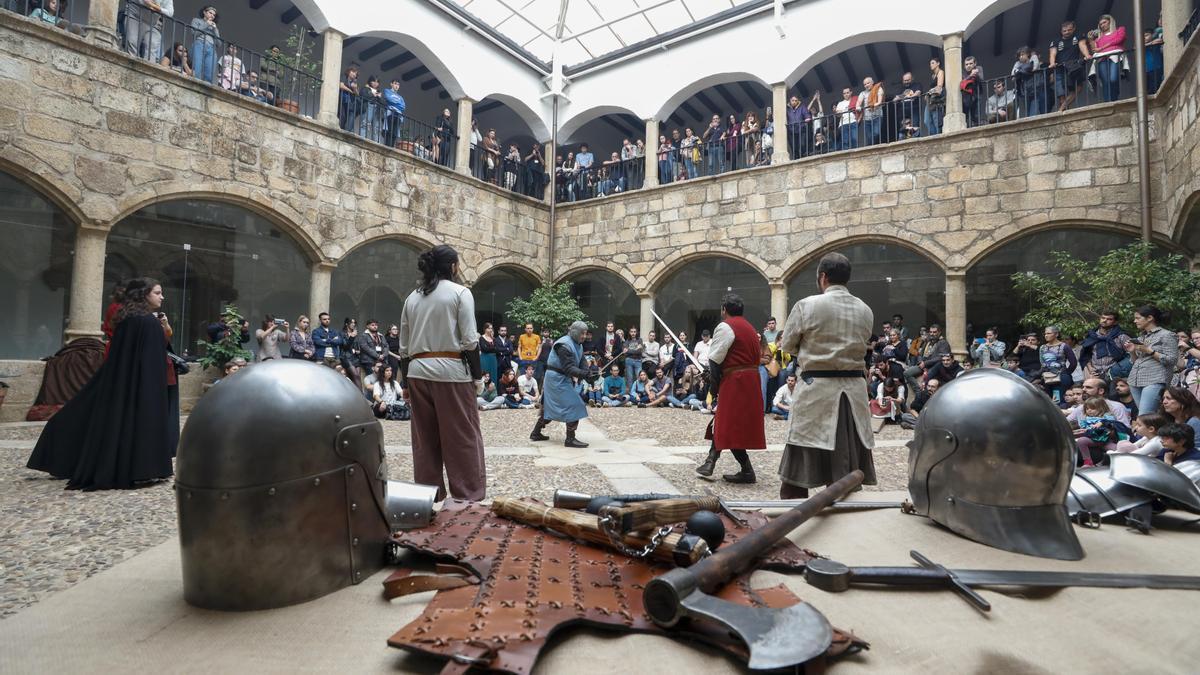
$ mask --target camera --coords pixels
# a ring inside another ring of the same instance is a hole
[[[278,326],[284,325],[285,321],[285,320],[281,318],[275,318],[274,320],[274,324]]]

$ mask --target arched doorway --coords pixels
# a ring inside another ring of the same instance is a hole
[[[250,323],[251,333],[260,326],[264,315],[270,314],[293,323],[299,314],[309,311],[310,261],[300,247],[289,235],[266,218],[240,206],[203,199],[177,199],[148,206],[118,222],[109,235],[105,269],[106,286],[132,274],[155,277],[162,283],[166,300],[163,308],[174,329],[173,347],[180,354],[196,352],[197,342],[207,340],[206,326],[217,319],[224,306],[233,303]],[[244,347],[257,352],[257,342],[252,338]]]
[[[344,318],[355,317],[361,326],[373,318],[380,322],[382,330],[386,330],[389,324],[399,322],[404,300],[416,286],[418,276],[417,261],[420,251],[409,243],[394,239],[381,239],[360,246],[340,260],[332,275],[331,284],[332,302],[330,312],[335,323],[340,326]]]
[[[1050,262],[1048,254],[1052,251],[1064,251],[1079,259],[1095,260],[1112,250],[1135,242],[1135,237],[1125,233],[1077,228],[1059,228],[1033,233],[1009,242],[991,252],[974,264],[967,272],[967,320],[976,335],[981,335],[986,328],[993,326],[998,327],[1002,339],[1013,346],[1019,333],[1035,328],[1030,326],[1021,326],[1021,319],[1030,309],[1029,300],[1016,294],[1011,277],[1016,273],[1054,274],[1059,269]]]
[[[875,322],[872,330],[878,330],[884,321],[889,321],[895,314],[901,314],[911,336],[915,335],[920,326],[932,323],[942,323],[945,315],[945,275],[942,269],[925,256],[901,245],[871,242],[856,244],[834,249],[850,259],[852,267],[851,282],[847,285],[850,292],[864,301],[873,310]],[[788,284],[788,297],[790,304],[819,292],[816,283],[817,268],[821,256],[814,256],[805,266],[795,272]]]
[[[6,324],[5,339],[0,340],[0,359],[36,359],[53,354],[60,347],[69,302],[75,229],[65,212],[30,186],[10,174],[0,171],[0,238],[5,242],[4,255],[0,257],[0,308]]]
[[[518,297],[528,297],[537,286],[537,281],[523,271],[509,267],[496,267],[484,273],[471,287],[475,302],[477,322],[481,333],[485,323],[491,323],[498,334],[500,326],[506,325],[505,315],[510,301]],[[509,326],[509,335],[516,333],[513,326]]]
[[[764,326],[770,311],[770,291],[767,281],[759,271],[744,261],[725,257],[710,257],[694,260],[680,267],[658,286],[655,299],[656,309],[673,330],[687,332],[689,343],[694,343],[703,330],[712,330],[720,321],[721,303],[724,295],[731,292],[739,294],[745,304],[745,317],[758,330]]]
[[[566,275],[565,279],[571,286],[571,293],[587,317],[590,324],[602,329],[607,321],[613,321],[616,327],[626,329],[639,325],[640,313],[640,302],[633,287],[626,281],[614,273],[604,270],[592,269]]]

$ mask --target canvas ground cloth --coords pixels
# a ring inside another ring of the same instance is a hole
[[[386,604],[379,596],[386,570],[357,586],[300,606],[265,612],[223,613],[193,609],[183,602],[177,541],[171,540],[0,622],[0,672],[129,672],[133,668],[169,672],[437,672],[442,664],[389,649],[385,639],[417,615],[430,594],[415,595]],[[808,587],[799,577],[759,572],[755,585],[772,585],[783,580],[838,625],[856,632],[873,645],[870,651],[835,663],[830,672],[947,673],[1194,672],[1200,654],[1195,625],[1200,592],[1137,590],[1067,589],[1033,600],[982,591],[993,606],[990,616],[981,615],[950,592],[852,590],[836,596]],[[1157,521],[1175,521],[1145,537],[1108,523],[1100,530],[1078,530],[1088,558],[1080,562],[1050,561],[994,550],[952,535],[926,520],[889,511],[828,514],[814,519],[792,535],[802,545],[853,565],[905,565],[913,548],[950,567],[1197,574],[1200,526],[1182,527],[1188,515],[1174,512]],[[546,652],[535,673],[660,673],[664,662],[683,673],[743,673],[731,658],[650,635],[618,636],[583,630],[571,632]],[[859,493],[855,499],[900,499],[901,493]]]

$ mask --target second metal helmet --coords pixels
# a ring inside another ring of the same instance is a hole
[[[1074,441],[1064,416],[1045,394],[1015,375],[1001,369],[985,368],[970,371],[942,386],[921,411],[914,438],[909,445],[909,490],[915,511],[961,535],[990,546],[1019,553],[1066,560],[1078,560],[1085,556],[1068,517],[1065,502],[1074,467]]]

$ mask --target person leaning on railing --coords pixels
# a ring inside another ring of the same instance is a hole
[[[181,74],[189,77],[194,75],[194,71],[189,64],[189,55],[187,49],[182,43],[176,42],[173,47],[169,55],[164,55],[159,62],[161,66],[169,68]]]
[[[1095,40],[1095,53],[1093,54],[1096,73],[1099,79],[1104,101],[1111,102],[1120,99],[1120,81],[1122,68],[1128,70],[1128,63],[1124,54],[1126,35],[1125,28],[1117,25],[1115,20],[1109,13],[1100,17],[1098,24],[1098,34]]]
[[[173,17],[174,9],[173,0],[128,0],[125,5],[124,31],[125,49],[129,54],[141,57],[157,63],[163,57],[162,36],[163,17]],[[55,0],[47,0],[48,5]]]
[[[220,37],[218,26],[219,17],[216,8],[209,4],[201,8],[197,17],[192,19],[190,26],[195,32],[191,53],[193,61],[193,69],[197,78],[210,83],[214,83],[217,63],[216,50],[216,44]]]

